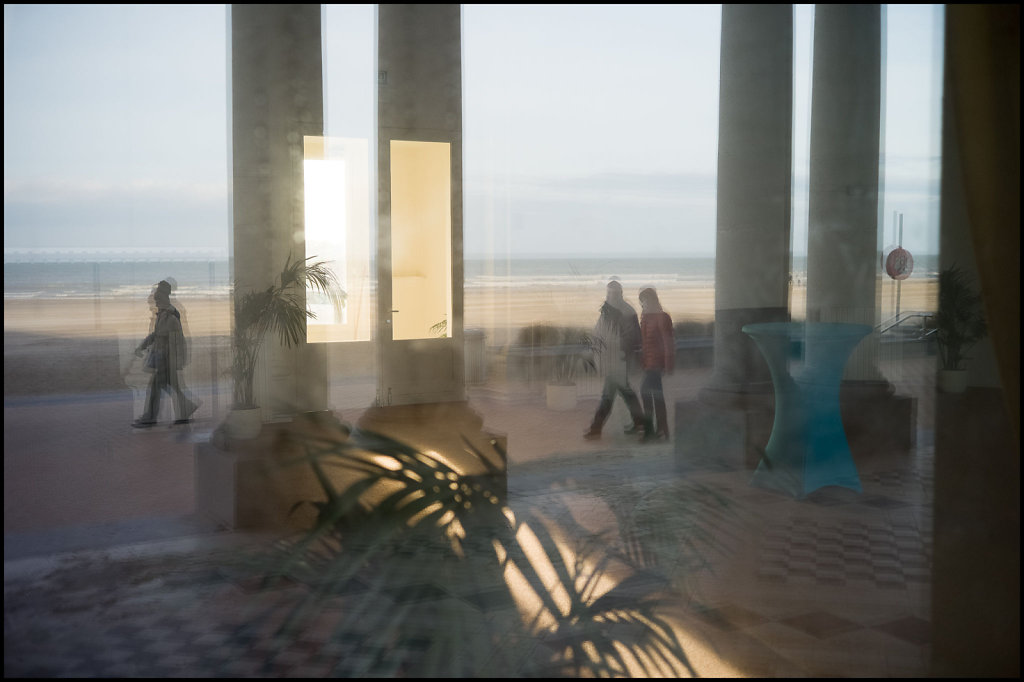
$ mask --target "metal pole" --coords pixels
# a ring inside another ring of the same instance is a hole
[[[901,280],[897,280],[896,287],[896,311],[897,323],[899,320],[900,308]],[[898,217],[898,247],[902,249],[903,225],[903,214],[899,212]]]
[[[216,419],[219,413],[218,406],[219,387],[220,387],[217,357],[217,347],[215,335],[212,333],[213,325],[211,325],[210,334],[208,341],[210,349],[211,377],[211,406],[213,418]],[[211,305],[211,312],[217,308],[213,305],[216,301],[215,284],[215,263],[211,260],[209,264],[209,284],[210,282],[209,294]]]

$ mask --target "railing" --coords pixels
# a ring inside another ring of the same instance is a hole
[[[935,332],[934,327],[926,323],[936,314],[932,312],[912,312],[908,311],[899,314],[879,324],[876,328],[880,335],[890,332],[897,329],[907,322],[911,320],[917,319],[921,320],[921,324],[913,330],[913,340],[928,340]]]

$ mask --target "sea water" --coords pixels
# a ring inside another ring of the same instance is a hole
[[[187,253],[157,249],[114,252],[98,250],[5,250],[4,275],[4,298],[146,297],[156,282],[173,278],[178,297],[224,296],[230,293],[231,280],[229,262],[222,254]],[[707,257],[638,258],[584,256],[578,257],[518,258],[491,259],[467,258],[464,262],[464,285],[466,289],[484,288],[557,287],[568,285],[593,285],[599,289],[612,278],[620,279],[625,286],[659,286],[689,281],[712,281],[714,277],[714,258]]]
[[[4,298],[146,297],[159,280],[174,279],[178,297],[228,296],[231,288],[230,264],[224,252],[213,249],[203,250],[155,249],[4,249]],[[688,283],[714,282],[716,261],[713,256],[628,257],[616,256],[582,255],[578,256],[470,258],[464,260],[464,287],[468,290],[479,288],[514,289],[524,287],[558,288],[565,285],[602,287],[612,278],[620,280],[627,289],[638,289],[643,286],[664,287]],[[936,276],[937,256],[915,256],[914,276]],[[792,269],[794,280],[801,282],[806,276],[806,257],[794,255]]]

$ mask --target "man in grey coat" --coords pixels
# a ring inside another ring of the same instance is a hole
[[[611,412],[616,395],[621,395],[634,422],[626,433],[632,433],[645,428],[645,419],[643,410],[637,395],[630,385],[628,376],[631,362],[640,347],[640,328],[637,314],[634,308],[623,299],[622,286],[618,281],[612,280],[607,284],[605,301],[601,306],[599,318],[594,330],[599,367],[604,377],[604,384],[600,402],[589,429],[583,434],[586,440],[595,440],[600,438],[603,426]]]

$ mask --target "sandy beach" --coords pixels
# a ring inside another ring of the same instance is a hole
[[[82,297],[78,298],[4,298],[4,331],[71,338],[106,338],[145,337],[150,323],[150,312],[144,299]],[[546,323],[573,326],[591,326],[605,294],[602,287],[569,284],[558,287],[470,288],[465,289],[465,328],[499,329],[505,327],[516,329],[531,324]],[[671,287],[660,286],[659,293],[663,306],[677,322],[690,320],[708,322],[714,320],[715,292],[713,282],[681,283]],[[230,334],[230,307],[227,297],[205,297],[197,299],[175,301],[191,336],[215,336]],[[900,310],[927,311],[936,309],[937,281],[921,279],[904,282],[899,293]],[[807,303],[805,286],[792,286],[790,307],[796,320]],[[893,283],[885,282],[880,293],[883,310],[893,310],[896,298]],[[626,299],[639,310],[635,292],[626,291]]]
[[[114,297],[108,298],[5,298],[4,313],[4,395],[25,395],[117,389],[125,387],[125,373],[134,371],[132,350],[149,331],[150,312],[145,301]],[[602,287],[569,284],[558,287],[524,287],[512,289],[467,288],[465,295],[465,328],[484,330],[489,348],[509,343],[519,329],[531,324],[591,327],[604,294]],[[196,365],[190,369],[195,381],[209,375],[215,363],[221,372],[228,361],[227,346],[230,330],[230,306],[228,298],[205,298],[176,301],[193,344]],[[663,305],[677,323],[688,321],[711,322],[714,318],[714,286],[710,283],[684,283],[658,289]],[[934,279],[903,282],[900,293],[900,309],[904,311],[934,311],[938,289]],[[796,320],[805,303],[805,287],[793,286],[790,303]],[[881,292],[883,310],[892,310],[894,296],[888,281]],[[634,293],[626,297],[639,309]]]

